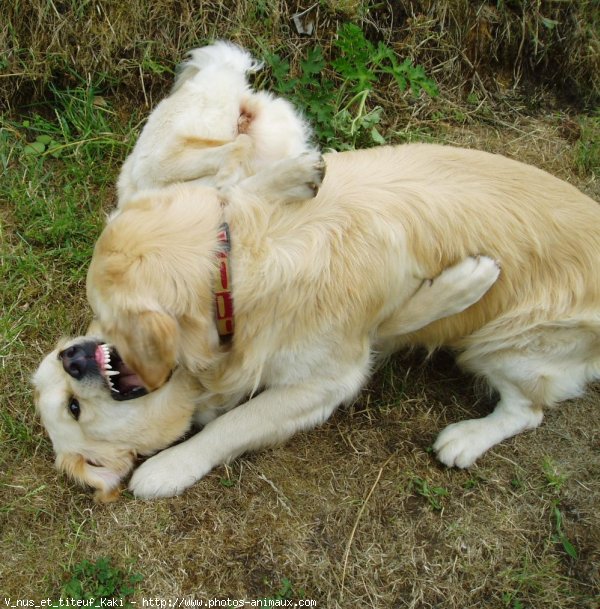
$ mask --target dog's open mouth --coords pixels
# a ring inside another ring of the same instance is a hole
[[[109,345],[102,343],[97,346],[95,353],[95,359],[99,370],[106,381],[111,393],[111,397],[116,400],[127,400],[136,398],[147,394],[147,390],[145,389],[141,380],[132,369],[128,367],[119,355],[115,348]]]

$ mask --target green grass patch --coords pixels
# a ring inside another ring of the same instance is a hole
[[[0,383],[4,404],[0,417],[0,439],[17,454],[31,452],[41,439],[31,424],[33,406],[29,395],[31,375],[42,354],[62,335],[82,331],[89,320],[89,308],[85,301],[85,278],[94,244],[104,223],[105,211],[114,201],[114,184],[118,170],[132,140],[132,129],[129,123],[121,125],[108,105],[98,106],[94,90],[81,88],[55,93],[52,103],[29,107],[19,116],[0,115],[0,163],[4,172],[0,184],[0,306]]]
[[[561,473],[556,465],[547,457],[542,464],[543,475],[545,479],[546,487],[551,492],[552,496],[550,503],[550,510],[552,527],[552,532],[551,539],[553,543],[561,546],[567,556],[575,560],[578,558],[578,552],[575,546],[565,532],[564,519],[564,515],[561,506],[561,499],[564,492],[564,487],[567,481],[567,476]]]
[[[600,109],[598,109],[594,115],[581,118],[579,122],[581,131],[579,139],[576,146],[575,155],[575,159],[576,165],[582,174],[591,174],[597,178],[600,177]]]
[[[64,574],[64,582],[60,588],[60,598],[78,601],[91,601],[94,607],[111,606],[107,601],[111,600],[115,602],[114,606],[133,607],[130,600],[135,592],[136,586],[144,579],[141,574],[133,572],[131,568],[123,569],[113,565],[111,559],[104,557],[93,562],[86,559],[75,565]],[[59,607],[61,603],[55,603],[53,607]]]
[[[305,598],[305,591],[302,589],[296,589],[289,578],[282,578],[279,585],[274,592],[269,597],[261,598],[262,606],[266,607],[271,606],[287,606],[284,601],[292,601]],[[264,578],[263,583],[266,585],[270,585],[268,579]]]
[[[443,507],[442,498],[449,495],[449,491],[444,487],[432,485],[426,480],[417,476],[412,479],[410,483],[410,488],[418,495],[426,499],[431,508],[436,511],[441,511]]]
[[[131,127],[121,126],[108,107],[96,105],[97,95],[91,90],[77,89],[71,91],[55,92],[51,113],[46,105],[31,108],[26,118],[16,119],[4,116],[0,118],[0,155],[7,174],[0,184],[0,197],[7,202],[5,222],[11,227],[11,239],[3,238],[3,281],[10,292],[22,287],[22,283],[37,275],[47,279],[55,266],[77,281],[84,277],[94,242],[104,222],[103,210],[113,198],[114,182],[119,164],[125,156],[131,140]]]

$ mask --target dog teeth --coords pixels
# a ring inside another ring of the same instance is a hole
[[[109,345],[103,344],[101,346],[103,353],[105,357],[105,364],[108,365],[110,364],[110,350],[108,346]]]
[[[104,344],[100,346],[104,355],[104,365],[105,371],[112,370],[111,360],[110,353],[110,349],[108,345]]]
[[[112,392],[119,393],[118,389],[114,387],[113,381],[111,377],[118,376],[119,374],[118,370],[113,370],[111,364],[110,349],[107,344],[100,345],[104,357],[103,366],[103,372],[106,380],[109,387]]]

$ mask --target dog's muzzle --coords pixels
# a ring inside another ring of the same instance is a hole
[[[93,341],[85,341],[70,346],[59,352],[58,356],[66,373],[79,382],[88,376],[95,376],[103,379],[113,399],[119,401],[130,400],[147,394],[147,390],[143,386],[139,378],[123,361],[115,349],[104,343]]]

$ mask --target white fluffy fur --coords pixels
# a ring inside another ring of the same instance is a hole
[[[141,189],[158,187],[178,182],[197,181],[223,188],[243,178],[282,160],[316,150],[310,143],[312,134],[308,125],[290,103],[267,92],[258,92],[251,89],[246,74],[257,71],[262,66],[248,52],[229,42],[219,41],[209,46],[191,50],[189,58],[181,67],[171,94],[160,102],[150,115],[131,153],[124,164],[117,183],[119,206]]]

